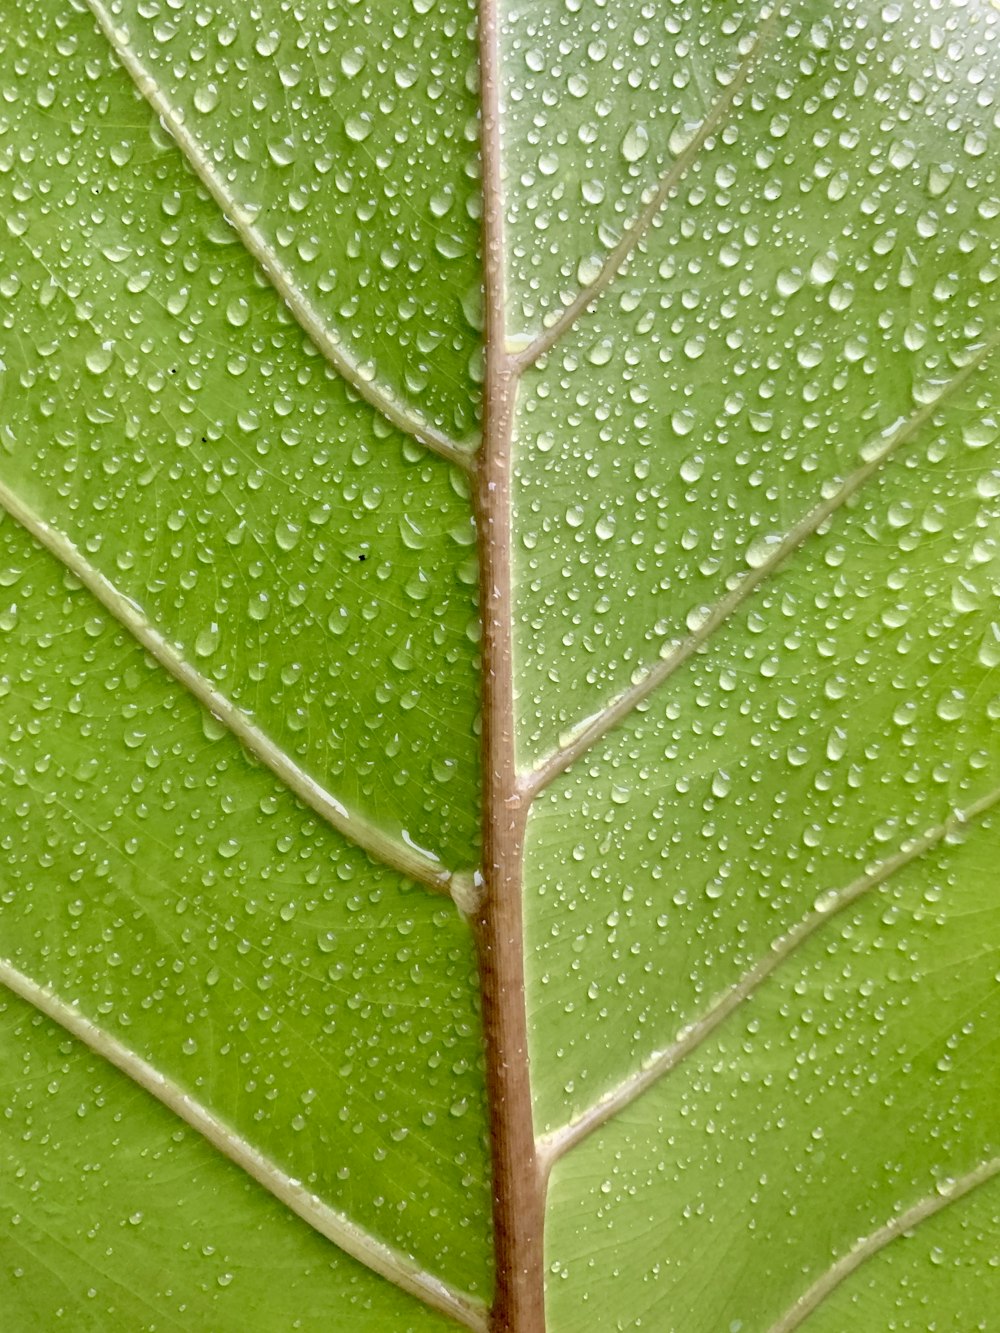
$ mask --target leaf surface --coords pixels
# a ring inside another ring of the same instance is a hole
[[[512,505],[489,516],[512,535],[513,734],[525,805],[523,958],[534,1128],[548,1181],[545,1228],[547,1328],[830,1333],[843,1327],[973,1327],[996,1293],[996,810],[1000,803],[997,420],[997,15],[985,5],[616,6],[532,4],[500,15],[501,176],[485,192],[503,210],[503,349],[483,341],[476,11],[455,0],[407,7],[27,3],[12,13],[0,44],[4,331],[0,436],[3,852],[0,976],[12,993],[0,1020],[9,1067],[27,1071],[6,1097],[3,1274],[20,1327],[236,1327],[253,1307],[265,1327],[482,1328],[491,1294],[490,1161],[472,911],[481,856],[479,594],[474,501],[484,362],[508,357],[514,388]]]
[[[488,1282],[479,1046],[469,933],[448,903],[377,862],[415,849],[423,863],[462,867],[474,856],[475,579],[464,477],[386,423],[316,352],[136,89],[91,15],[45,4],[22,12],[6,52],[8,77],[24,86],[4,136],[29,157],[5,175],[9,291],[2,488],[22,522],[3,525],[6,613],[4,957],[137,1052],[330,1207],[465,1293]],[[219,697],[300,774],[280,782],[214,718]],[[116,619],[149,624],[162,645],[152,657]],[[337,829],[305,807],[319,788],[343,814]],[[186,664],[204,684],[195,693],[171,679],[163,661]],[[342,834],[373,829],[375,862]],[[46,183],[54,171],[64,182],[53,199]]]
[[[249,1309],[260,1327],[293,1327],[314,1331],[329,1325],[325,1311],[350,1308],[351,1327],[373,1333],[389,1328],[405,1333],[436,1333],[456,1326],[346,1256],[254,1184],[196,1134],[179,1126],[174,1115],[137,1091],[132,1083],[21,1001],[9,999],[0,1018],[5,1072],[5,1137],[9,1167],[3,1174],[4,1316],[11,1326],[28,1333],[41,1333],[61,1323],[85,1333],[115,1327],[178,1330],[209,1327],[228,1333],[245,1328]]]

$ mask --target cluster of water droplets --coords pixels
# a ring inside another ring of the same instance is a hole
[[[964,914],[990,897],[975,867],[979,825],[954,813],[1000,789],[996,367],[990,350],[999,315],[995,81],[986,76],[997,20],[939,7],[798,7],[775,21],[733,106],[724,102],[760,32],[755,8],[696,5],[665,15],[638,3],[613,17],[531,12],[512,24],[508,48],[516,190],[509,209],[515,327],[536,328],[590,282],[600,294],[606,260],[707,115],[714,128],[622,270],[526,381],[517,422],[516,530],[523,759],[535,762],[676,658],[677,666],[624,723],[558,779],[531,812],[526,860],[529,991],[539,1123],[556,1129],[684,1039],[697,1051],[556,1172],[549,1217],[556,1327],[767,1328],[829,1259],[830,1225],[848,1246],[896,1207],[978,1161],[985,1135],[968,1130],[987,1102],[988,1080],[970,1050],[983,1035],[996,966],[975,952]],[[706,1300],[705,1272],[726,1225],[753,1287],[734,1279]],[[968,969],[962,1020],[944,1002],[938,955]],[[880,870],[932,829],[930,843],[881,887]],[[714,1036],[715,1006],[747,985],[747,997]],[[568,116],[575,88],[587,89],[579,115]]]
[[[0,1005],[0,1045],[12,1084],[5,1101],[6,1144],[2,1199],[5,1219],[4,1315],[13,1327],[140,1327],[169,1318],[176,1326],[234,1330],[252,1307],[256,1322],[305,1331],[334,1309],[350,1308],[351,1327],[363,1333],[381,1333],[387,1326],[429,1331],[439,1324],[434,1315],[422,1316],[415,1301],[343,1253],[285,1209],[197,1133],[178,1122],[174,1112],[138,1095],[133,1082],[40,1015],[32,1005],[6,994]]]
[[[419,0],[374,14],[359,5],[316,5],[305,22],[291,3],[251,9],[229,0],[198,7],[146,5],[125,1],[110,7],[129,48],[196,142],[241,213],[259,228],[271,250],[368,378],[387,385],[459,439],[474,429],[477,403],[468,386],[469,367],[478,364],[478,203],[474,47],[465,0]]]
[[[19,613],[3,630],[6,671],[0,681],[5,722],[3,772],[10,818],[1,840],[6,953],[22,971],[74,1000],[89,1019],[141,1054],[323,1199],[410,1248],[435,1235],[426,1260],[451,1264],[463,1279],[482,1262],[481,1232],[472,1222],[482,1202],[479,1062],[471,959],[466,931],[444,902],[382,870],[303,809],[109,620],[10,524],[2,528],[6,596]],[[428,1217],[462,1217],[468,1241],[455,1247]],[[426,1150],[435,1186],[415,1192],[410,1169]],[[392,1069],[390,1097],[383,1071]]]
[[[373,358],[362,374],[453,431],[471,430],[475,416],[474,220],[469,217],[475,178],[465,21],[417,6],[375,31],[363,15],[332,9],[303,29],[291,7],[274,13],[278,34],[238,6],[207,12],[147,5],[112,14],[110,35],[205,154],[193,172],[88,14],[25,6],[1,40],[0,184],[8,245],[0,269],[0,480],[38,530],[72,542],[71,565],[100,581],[110,606],[154,625],[166,649],[240,710],[300,769],[299,791],[317,782],[399,844],[428,848],[448,865],[467,865],[476,849],[476,579],[466,481],[390,425],[332,370],[251,258],[232,223],[252,221],[342,348],[362,333]],[[311,814],[148,656],[76,580],[8,518],[0,531],[4,822],[0,835],[5,956],[163,1072],[329,1205],[467,1291],[486,1286],[487,1247],[480,1057],[470,936],[452,907],[376,864]],[[233,196],[231,221],[211,196],[213,174]]]
[[[352,393],[304,338],[161,129],[148,129],[126,76],[106,64],[100,38],[79,18],[74,27],[45,29],[46,41],[65,44],[60,120],[31,99],[31,66],[21,72],[22,95],[7,105],[7,143],[21,143],[23,161],[9,152],[4,174],[12,203],[10,264],[5,276],[4,478],[156,623],[217,689],[248,713],[301,767],[347,803],[448,859],[466,864],[475,845],[476,591],[473,534],[464,487],[421,447],[401,437]],[[90,110],[85,139],[71,117],[98,71],[108,81],[104,114]],[[74,186],[55,204],[41,179],[71,159]]]
[[[739,571],[762,562],[773,545],[864,458],[864,449],[927,404],[989,332],[995,255],[994,167],[982,150],[982,89],[971,71],[950,97],[954,126],[931,161],[894,152],[942,114],[939,97],[879,57],[877,34],[843,25],[823,50],[808,40],[802,20],[760,53],[749,90],[681,180],[625,271],[528,384],[519,420],[518,515],[526,744],[543,753],[560,729],[595,709],[657,655],[668,636],[694,627]],[[592,243],[605,255],[639,208],[634,200],[603,243],[585,214],[573,213],[561,232],[564,263]],[[702,116],[709,114],[734,74],[711,67],[700,80]],[[527,250],[531,218],[514,212],[510,227]],[[870,149],[869,106],[880,106],[880,150]],[[514,292],[554,288],[524,272]],[[657,165],[644,163],[637,190],[657,181]],[[660,61],[682,59],[671,43],[661,45]]]

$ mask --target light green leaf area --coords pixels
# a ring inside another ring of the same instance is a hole
[[[143,76],[195,144],[248,228],[253,226],[283,271],[366,381],[393,394],[430,422],[461,439],[475,433],[478,399],[468,380],[478,370],[480,312],[478,166],[474,11],[465,0],[421,0],[396,12],[393,7],[330,6],[317,0],[298,6],[253,11],[237,0],[224,0],[207,10],[94,0],[92,7],[142,80]]]
[[[546,1217],[554,1329],[774,1330],[831,1263],[951,1178],[992,1167],[997,1147],[994,956],[995,828],[982,820],[1000,795],[998,586],[996,142],[982,98],[985,27],[974,21],[945,39],[922,7],[887,7],[867,15],[803,5],[763,30],[741,6],[712,6],[719,39],[660,26],[633,52],[638,10],[595,65],[595,79],[611,60],[622,102],[641,123],[645,99],[690,129],[716,114],[718,127],[641,239],[638,253],[527,378],[517,428],[522,753],[545,787],[530,814],[525,876],[532,1056],[538,1123],[557,1158]],[[539,198],[565,184],[569,228],[520,280],[526,308],[538,289],[571,300],[615,214],[619,236],[664,165],[638,153],[622,118],[594,129],[589,156],[566,142],[567,179],[551,166],[565,147],[553,129],[514,141]],[[507,66],[511,89],[562,78],[569,93],[585,58],[534,74],[529,15]],[[523,204],[509,210],[515,255],[534,217]],[[718,113],[734,81],[747,77],[747,96]],[[562,775],[551,753],[561,744],[576,762]],[[588,179],[603,182],[588,215]]]
[[[999,1172],[1000,1108],[995,1094],[1000,1006],[995,950],[984,943],[997,930],[996,825],[991,820],[965,842],[939,850],[897,873],[882,892],[864,896],[817,930],[732,1019],[641,1099],[563,1160],[552,1185],[549,1244],[565,1278],[551,1289],[555,1327],[720,1329],[740,1326],[771,1329],[830,1262],[921,1199],[946,1203],[948,1190],[979,1166]],[[623,1318],[621,1286],[608,1278],[607,1241],[627,1235],[628,1311]],[[977,1256],[985,1276],[990,1252]]]
[[[963,807],[1000,791],[1000,692],[995,669],[1000,660],[993,567],[998,516],[990,450],[969,450],[962,438],[979,424],[989,386],[979,378],[942,409],[905,457],[891,462],[753,597],[744,601],[704,648],[665,683],[645,707],[553,786],[533,817],[534,841],[528,862],[539,891],[532,909],[532,965],[537,967],[539,1041],[560,1054],[538,1075],[545,1123],[570,1117],[674,1036],[769,951],[773,942],[816,907],[828,908],[860,877]],[[591,962],[597,950],[614,968],[598,971]]]
[[[724,2],[674,36],[665,21],[637,47],[640,5],[598,44],[610,47],[594,69],[621,66],[604,98],[643,125],[646,103],[658,108],[647,134],[669,163],[707,117],[719,131],[694,159],[625,271],[525,383],[519,417],[517,528],[522,547],[521,646],[524,758],[535,758],[656,662],[660,653],[699,624],[709,606],[860,462],[859,450],[909,419],[991,330],[997,300],[990,277],[993,161],[973,69],[982,57],[975,24],[949,44],[947,81],[934,78],[935,42],[921,7],[902,6],[896,21],[818,5],[795,5],[792,18],[759,32],[753,9]],[[567,235],[552,224],[562,267],[522,277],[523,289],[572,293],[597,271],[590,259],[634,220],[665,164],[652,150],[631,163],[626,117],[606,117],[585,166],[604,185],[605,202],[588,210],[579,145],[568,152],[579,191],[566,184]],[[551,125],[546,132],[511,137],[531,182],[563,148]],[[517,255],[536,216],[523,206],[512,212],[511,246]],[[534,86],[530,59],[518,51],[509,62],[510,87]],[[735,112],[725,101],[750,62],[750,89]]]
[[[1000,1213],[1000,1189],[994,1180],[927,1220],[901,1242],[882,1251],[827,1298],[805,1326],[807,1333],[840,1333],[845,1328],[896,1328],[902,1333],[924,1333],[926,1329],[988,1331],[1000,1302],[998,1275],[1000,1268],[1000,1237],[997,1230]]]
[[[0,1278],[5,1326],[23,1333],[46,1333],[59,1326],[85,1333],[153,1328],[171,1333],[197,1328],[242,1333],[251,1310],[257,1327],[317,1332],[331,1326],[330,1310],[350,1308],[351,1328],[364,1333],[432,1333],[454,1326],[346,1256],[279,1205],[135,1085],[21,1001],[4,999],[0,1020],[5,1119],[0,1149]]]
[[[343,803],[459,867],[475,858],[475,570],[465,481],[370,409],[310,344],[140,97],[89,17],[42,4],[19,9],[4,57],[6,76],[19,95],[6,112],[6,319],[3,484],[74,543],[88,561],[143,612],[215,688],[246,713],[284,754]]]
[[[328,1205],[466,1289],[486,1281],[480,1059],[468,932],[447,902],[375,865],[300,806],[270,773],[249,761],[234,741],[8,519],[0,529],[6,585],[5,646],[13,665],[4,682],[4,745],[0,766],[5,812],[3,957],[155,1067]]]
[[[524,961],[535,1128],[549,1183],[545,1230],[548,1333],[778,1333],[987,1328],[997,1304],[1000,573],[998,13],[986,4],[658,4],[531,3],[500,13],[505,311],[515,395],[513,512],[492,515],[514,545],[515,737],[527,814]],[[459,0],[360,5],[27,0],[6,13],[0,44],[0,935],[5,1091],[1,1103],[0,1310],[11,1329],[424,1329],[483,1323],[493,1281],[480,1009],[468,909],[480,853],[478,569],[472,507],[483,354],[476,7]]]

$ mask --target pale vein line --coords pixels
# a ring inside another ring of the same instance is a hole
[[[9,960],[0,959],[0,983],[58,1024],[148,1092],[319,1233],[380,1276],[477,1333],[486,1333],[487,1323],[484,1308],[478,1300],[456,1290],[419,1266],[412,1258],[376,1238],[344,1214],[326,1204],[160,1071],[52,992],[17,969]]]
[[[217,690],[147,618],[141,608],[97,570],[70,540],[35,513],[6,483],[0,480],[0,505],[38,542],[57,558],[122,626],[128,630],[157,663],[192,694],[197,702],[227,727],[249,753],[279,777],[298,798],[353,843],[380,862],[435,891],[446,894],[452,890],[452,875],[434,854],[396,838],[337,799],[304,770],[229,699]],[[464,887],[464,878],[455,876],[456,886]]]
[[[583,288],[552,324],[547,328],[526,348],[512,358],[518,372],[528,368],[549,351],[568,331],[580,316],[609,286],[652,225],[664,205],[674,192],[710,137],[722,127],[751,72],[772,30],[778,11],[777,6],[765,16],[760,32],[724,93],[714,103],[691,140],[672,162],[649,201],[606,258],[596,278]]]
[[[474,448],[455,441],[418,416],[388,388],[368,379],[327,325],[321,311],[316,308],[255,223],[251,214],[230,194],[222,177],[175,107],[157,85],[154,77],[131,47],[128,30],[118,26],[101,0],[87,0],[89,9],[116,56],[146,101],[161,119],[193,171],[235,229],[246,249],[263,269],[270,282],[309,338],[350,386],[393,425],[445,459],[470,472],[475,466]]]
[[[931,402],[926,403],[895,429],[876,437],[860,453],[867,460],[846,478],[831,494],[807,513],[775,544],[766,559],[741,576],[728,593],[720,599],[692,633],[669,650],[631,686],[583,724],[571,739],[521,778],[521,791],[530,800],[573,764],[693,656],[746,600],[811,536],[823,526],[903,444],[909,441],[932,417],[946,399],[957,391],[997,346],[1000,335],[994,334],[981,345],[964,367],[949,380]]]
[[[550,1169],[552,1164],[638,1098],[700,1046],[774,971],[817,931],[846,908],[934,848],[962,831],[1000,803],[999,786],[915,839],[840,890],[822,895],[817,906],[786,932],[773,941],[767,954],[760,959],[702,1016],[679,1033],[673,1044],[652,1055],[640,1070],[628,1076],[574,1120],[540,1139],[539,1154]]]
[[[891,1243],[915,1228],[919,1224],[950,1206],[1000,1174],[1000,1157],[988,1160],[951,1182],[939,1192],[924,1197],[904,1212],[858,1242],[820,1277],[770,1329],[768,1333],[791,1333],[846,1279],[862,1265]]]

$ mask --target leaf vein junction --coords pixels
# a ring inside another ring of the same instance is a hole
[[[199,704],[226,726],[249,753],[285,783],[294,795],[335,829],[377,861],[442,894],[450,894],[454,885],[464,883],[462,876],[453,876],[435,855],[394,836],[339,800],[303,769],[227,697],[217,690],[149,620],[138,606],[96,569],[67,537],[43,520],[5,483],[0,480],[0,506],[61,563],[176,681],[186,688]]]
[[[855,902],[949,838],[956,837],[1000,803],[999,786],[908,843],[842,889],[821,896],[812,910],[772,943],[766,955],[761,958],[700,1017],[679,1033],[673,1043],[647,1060],[642,1068],[621,1081],[576,1119],[540,1139],[538,1151],[547,1168],[643,1094],[702,1045],[712,1033],[818,930]]]
[[[484,1308],[476,1299],[449,1286],[421,1268],[405,1254],[389,1246],[313,1194],[160,1071],[48,989],[18,970],[9,960],[0,958],[0,983],[55,1022],[142,1087],[323,1236],[376,1273],[477,1333],[486,1333]]]
[[[674,645],[629,688],[610,701],[601,711],[584,722],[570,740],[521,777],[521,792],[529,801],[593,747],[602,737],[625,720],[631,712],[688,661],[770,576],[776,573],[807,539],[817,533],[885,463],[927,423],[946,400],[962,387],[1000,342],[1000,333],[995,333],[979,345],[962,368],[934,396],[893,429],[869,442],[860,452],[865,461],[830,494],[811,509],[775,543],[766,560],[742,574],[689,636]]]
[[[275,251],[250,214],[231,194],[210,158],[130,44],[129,32],[117,24],[100,0],[87,0],[88,7],[114,54],[150,107],[157,113],[195,175],[214,200],[304,332],[342,378],[392,425],[467,472],[475,469],[474,445],[455,441],[418,415],[388,387],[368,379]]]

